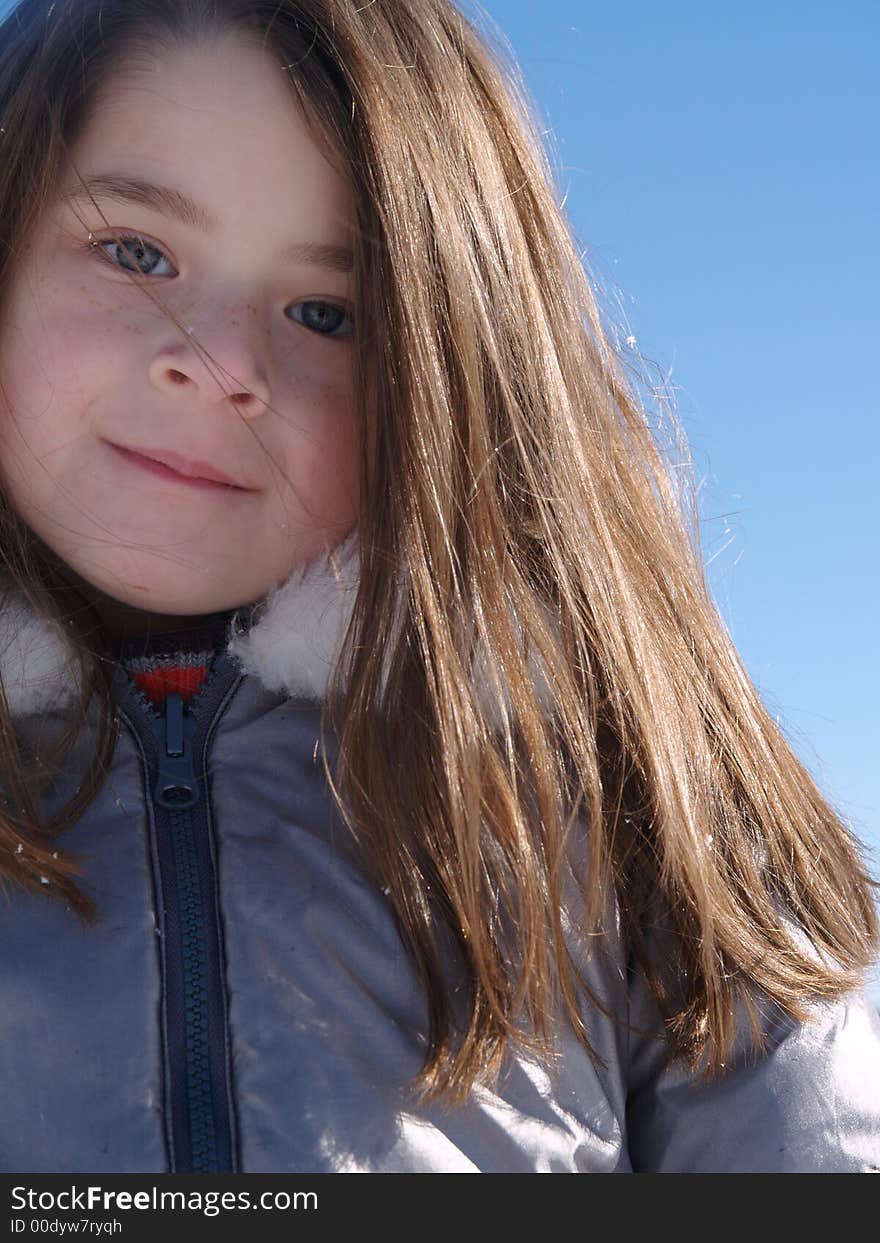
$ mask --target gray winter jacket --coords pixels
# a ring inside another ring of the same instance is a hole
[[[365,876],[315,758],[322,690],[346,605],[325,562],[317,562],[269,596],[264,613],[246,634],[233,633],[190,714],[173,695],[159,717],[121,668],[115,682],[120,730],[111,772],[98,798],[63,839],[65,848],[86,855],[82,885],[98,904],[102,920],[89,930],[61,903],[14,890],[0,908],[0,1100],[0,1170],[7,1172],[358,1172],[863,1171],[880,1168],[880,1024],[864,994],[817,1006],[808,1025],[767,1017],[770,1051],[755,1059],[743,1038],[724,1078],[706,1087],[669,1063],[663,1040],[634,1035],[590,1008],[584,1018],[605,1067],[596,1067],[566,1025],[559,1025],[559,1072],[513,1055],[496,1086],[475,1088],[466,1106],[420,1108],[409,1088],[426,1048],[427,1008],[391,918],[387,897]],[[36,752],[41,730],[61,725],[71,695],[64,639],[20,605],[0,620],[0,667],[17,728]],[[611,1011],[660,1034],[658,1016],[612,919],[604,954],[589,957],[586,978]],[[85,767],[86,737],[50,797],[59,807]],[[350,542],[343,549],[349,607],[358,571]]]

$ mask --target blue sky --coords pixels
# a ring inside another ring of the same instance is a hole
[[[543,117],[567,211],[600,292],[600,300],[622,336],[634,336],[652,382],[670,387],[693,453],[698,481],[703,547],[714,597],[753,681],[822,791],[875,853],[870,864],[880,875],[880,734],[876,718],[880,682],[873,644],[878,631],[878,583],[874,508],[880,444],[876,372],[878,321],[872,291],[880,286],[876,136],[880,115],[876,50],[880,37],[880,7],[875,0],[780,0],[722,5],[690,0],[629,0],[625,5],[599,0],[487,0],[482,6],[509,40]]]
[[[872,850],[873,873],[880,876],[880,682],[875,645],[878,636],[877,473],[880,461],[876,292],[880,284],[877,139],[880,111],[876,50],[880,42],[880,6],[873,0],[714,4],[689,0],[606,2],[487,0],[482,6],[510,42],[544,119],[568,213],[608,314],[615,317],[621,336],[635,335],[651,383],[669,384],[691,448],[698,482],[703,546],[712,593],[752,680],[820,789]],[[880,1001],[880,972],[871,989]]]

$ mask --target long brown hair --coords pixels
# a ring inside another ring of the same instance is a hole
[[[671,409],[669,444],[651,421],[606,326],[558,196],[536,114],[513,59],[446,0],[270,0],[23,0],[0,27],[0,300],[17,254],[51,200],[66,156],[109,74],[128,59],[239,30],[275,51],[304,110],[357,192],[356,314],[362,444],[359,591],[324,710],[339,739],[339,765],[327,776],[372,875],[385,888],[429,1002],[429,1044],[418,1082],[426,1095],[462,1100],[476,1080],[495,1074],[510,1043],[549,1059],[560,1009],[591,1053],[583,991],[596,1006],[570,942],[570,918],[596,952],[617,909],[633,959],[655,995],[673,1056],[711,1077],[722,1072],[741,1000],[759,1037],[754,1001],[762,996],[803,1022],[808,1002],[858,987],[878,950],[878,922],[861,843],[817,787],[759,698],[710,597],[700,552],[692,463]],[[43,617],[64,627],[85,673],[79,717],[97,694],[102,726],[88,778],[72,802],[47,823],[39,823],[7,705],[0,695],[0,762],[11,797],[0,818],[3,875],[92,919],[96,910],[76,886],[77,861],[58,849],[58,835],[80,815],[100,786],[115,747],[114,711],[100,626],[22,522],[0,502],[0,545],[8,575]],[[440,945],[453,945],[471,985],[466,1005],[452,1003]],[[490,722],[474,689],[478,651],[505,725]],[[529,670],[536,653],[548,674],[553,709],[543,707]]]

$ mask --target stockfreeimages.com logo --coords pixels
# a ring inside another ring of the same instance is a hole
[[[50,1212],[95,1211],[116,1212],[170,1210],[198,1212],[210,1217],[225,1211],[261,1209],[265,1211],[318,1210],[317,1192],[264,1191],[254,1198],[246,1191],[183,1191],[161,1190],[156,1187],[136,1192],[104,1190],[100,1185],[79,1189],[74,1185],[57,1193],[19,1186],[12,1189],[12,1209]]]

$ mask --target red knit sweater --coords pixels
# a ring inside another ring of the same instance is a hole
[[[229,624],[236,610],[193,619],[193,626],[168,633],[121,640],[117,645],[118,658],[140,690],[158,707],[162,707],[168,693],[177,692],[188,702],[200,690],[211,669],[215,657],[226,645]]]

